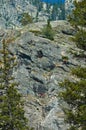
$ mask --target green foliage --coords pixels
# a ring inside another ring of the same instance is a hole
[[[82,78],[86,79],[86,68],[82,68],[79,66],[79,67],[74,69],[74,68],[70,70],[72,70],[72,74],[75,75],[77,75],[78,78]]]
[[[66,116],[65,122],[66,121],[69,125],[70,123],[70,127],[69,130],[76,129],[74,130],[79,130],[81,127],[81,130],[85,130],[86,128],[86,115],[85,117],[86,113],[86,66],[85,68],[83,67],[79,67],[75,69],[72,69],[71,74],[72,74],[79,80],[72,81],[68,79],[65,79],[64,82],[60,83],[60,86],[62,90],[59,95],[61,99],[67,103],[68,105],[68,107],[67,108],[63,108],[64,112]]]
[[[6,41],[8,40],[5,39],[3,40],[2,41],[2,50],[0,50],[0,54],[1,58],[0,63],[1,63],[0,70],[0,130],[29,130],[28,126],[27,125],[27,120],[24,115],[24,107],[22,99],[21,101],[21,96],[19,92],[18,92],[16,88],[18,87],[18,83],[16,83],[13,76],[12,75],[15,65],[16,65],[15,60],[15,56],[10,55],[12,54],[9,50],[9,45]]]
[[[23,26],[33,22],[33,20],[31,16],[27,13],[23,13],[22,16],[22,17],[21,21],[20,21]]]
[[[68,61],[69,57],[68,59],[68,56],[62,56],[62,60],[64,61]]]
[[[68,19],[69,21],[72,25],[73,26],[74,26],[77,31],[77,32],[74,38],[73,39],[74,42],[76,43],[77,47],[86,51],[86,28],[85,30],[86,24],[86,0],[81,0],[83,1],[77,2],[75,1],[74,3],[75,7],[72,13],[72,15],[70,15]]]
[[[67,107],[64,107],[63,109],[66,116],[66,118],[65,120],[69,125],[70,126],[68,130],[86,130],[86,67],[83,67],[79,66],[79,67],[71,69],[71,74],[74,78],[72,80],[71,76],[69,79],[65,79],[62,83],[60,83],[61,90],[62,90],[59,95],[63,102],[67,103]],[[74,38],[72,39],[76,44],[78,48],[82,49],[82,52],[86,51],[86,28],[85,30],[86,24],[86,1],[84,0],[83,0],[79,2],[74,1],[75,7],[73,11],[72,15],[69,16],[69,22],[74,26],[77,31],[77,32]],[[73,52],[76,54],[77,54],[77,52]]]
[[[86,0],[83,0],[79,2],[74,1],[74,5],[75,7],[72,13],[72,15],[70,15],[68,19],[69,19],[69,21],[73,26],[77,27],[78,26],[82,26],[86,27]]]
[[[81,29],[76,33],[76,34],[74,38],[72,40],[76,43],[77,47],[86,51],[86,31]]]
[[[52,28],[49,20],[48,19],[47,24],[42,30],[42,34],[47,38],[51,40],[54,40],[54,34],[55,34]]]

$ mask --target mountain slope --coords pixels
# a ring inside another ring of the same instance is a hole
[[[45,25],[45,22],[32,24],[20,29],[14,30],[9,30],[8,33],[10,38],[10,36],[14,37],[15,41],[10,45],[10,49],[18,62],[17,66],[14,70],[14,75],[16,79],[20,84],[18,89],[23,95],[24,100],[25,98],[25,107],[26,115],[30,121],[29,122],[30,125],[34,127],[39,130],[64,130],[68,129],[64,122],[64,115],[61,109],[61,105],[67,105],[59,101],[58,97],[59,87],[59,82],[60,82],[66,77],[70,78],[71,77],[73,79],[70,74],[70,69],[71,67],[75,67],[78,65],[85,66],[85,59],[83,60],[78,57],[74,57],[75,52],[78,56],[79,55],[81,50],[77,49],[73,42],[72,43],[69,39],[74,36],[72,35],[75,33],[73,28],[65,21],[54,21],[56,22],[51,22],[52,26],[56,33],[55,38],[54,36],[54,41],[50,41],[49,39],[43,38],[39,35],[37,36],[33,34],[35,33],[29,32],[34,29],[39,30]],[[64,63],[62,59],[62,55],[63,51],[67,57],[68,56],[69,59],[67,64]],[[3,33],[4,32],[0,33],[1,38]],[[74,54],[69,53],[70,51]]]
[[[73,0],[71,1],[72,0],[67,0],[64,2],[66,3],[61,6],[63,7],[59,7],[58,3],[57,5],[48,5],[42,2],[41,4],[40,0],[32,0],[34,1],[28,0],[3,0],[3,1],[1,0],[0,3],[0,29],[1,27],[4,28],[10,28],[21,27],[21,22],[20,22],[22,18],[22,14],[25,13],[27,13],[32,16],[33,20],[33,22],[40,21],[45,21],[50,17],[51,20],[64,19],[65,19],[65,13],[67,16],[69,12],[70,13],[73,7]]]

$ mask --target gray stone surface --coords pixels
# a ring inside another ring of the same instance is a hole
[[[74,44],[74,43],[69,40],[69,38],[73,35],[64,34],[62,33],[62,29],[70,28],[68,24],[65,23],[67,22],[58,23],[60,22],[52,22],[52,25],[54,25],[56,33],[55,38],[54,36],[54,41],[51,41],[47,39],[37,36],[36,36],[32,33],[28,32],[28,28],[23,28],[20,30],[14,30],[10,33],[14,36],[16,36],[16,40],[10,45],[10,49],[15,56],[18,63],[16,68],[14,70],[14,75],[16,79],[20,84],[18,88],[21,93],[23,94],[25,101],[25,107],[26,115],[29,120],[29,125],[35,127],[35,130],[65,130],[68,128],[67,127],[64,122],[64,115],[61,109],[62,102],[58,100],[59,84],[59,83],[67,77],[69,78],[71,76],[69,72],[70,72],[70,68],[79,65],[85,65],[85,59],[83,60],[79,60],[79,58],[74,57],[69,51],[73,49],[77,49]],[[65,55],[67,55],[69,59],[67,64],[64,64],[62,60],[62,52],[65,52]],[[1,38],[3,33],[3,32],[1,29],[0,34]],[[20,34],[18,36],[17,38],[16,32]],[[39,27],[40,28],[41,23],[40,22]],[[39,53],[41,50],[42,54]],[[8,33],[10,32],[8,29]],[[71,77],[72,79],[73,81],[73,77]]]
[[[0,0],[0,29],[1,27],[4,28],[14,28],[21,27],[21,23],[20,22],[21,18],[21,14],[26,12],[27,13],[31,15],[34,20],[33,20],[35,23],[37,14],[38,9],[36,8],[39,6],[39,2],[37,6],[37,2],[36,5],[32,5],[32,1],[30,0]],[[41,11],[39,11],[39,14],[37,19],[39,20],[37,21],[47,21],[47,20],[49,16],[49,14],[47,13],[45,4],[43,2],[43,7]],[[65,0],[65,12],[67,16],[70,12],[71,14],[71,10],[73,9],[73,1],[75,0],[70,1],[72,0]],[[58,10],[60,15],[61,11],[60,13],[61,10]],[[51,9],[52,11],[52,6]]]

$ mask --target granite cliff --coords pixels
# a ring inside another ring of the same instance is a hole
[[[38,21],[46,21],[49,17],[52,11],[51,20],[54,16],[55,17],[54,20],[59,19],[63,19],[61,18],[63,15],[63,14],[61,14],[61,10],[60,8],[56,6],[55,8],[58,8],[56,13],[55,14],[55,9],[53,9],[53,5],[49,5],[49,7],[48,9],[46,4],[42,2],[41,5],[39,2],[41,1],[39,0],[36,2],[36,0],[30,1],[32,0],[0,0],[0,29],[1,27],[4,28],[12,28],[10,29],[14,28],[21,27],[21,21],[20,23],[22,16],[23,13],[28,13],[33,18],[33,22]],[[66,0],[64,5],[65,11],[64,9],[62,13],[64,13],[64,11],[67,16],[71,11],[73,8],[73,0],[72,1],[70,0]],[[58,15],[56,15],[57,13]],[[61,17],[60,15],[61,15],[62,15]]]
[[[4,33],[8,33],[9,37],[14,37],[15,40],[11,43],[10,48],[12,54],[16,56],[16,59],[18,63],[13,73],[15,77],[15,78],[19,83],[20,84],[18,89],[23,95],[23,97],[25,101],[25,109],[26,115],[29,120],[29,125],[34,127],[35,129],[36,130],[64,130],[68,129],[64,122],[64,115],[61,109],[61,105],[67,105],[65,104],[59,100],[58,95],[59,91],[59,83],[67,77],[71,77],[73,81],[73,77],[70,74],[70,69],[71,67],[75,67],[78,65],[85,65],[85,59],[83,60],[79,58],[78,56],[81,52],[81,50],[77,49],[77,48],[74,43],[70,41],[70,38],[74,36],[75,31],[70,25],[67,21],[54,21],[56,22],[51,22],[51,24],[55,32],[54,40],[52,41],[41,36],[40,33],[36,35],[34,34],[34,30],[38,31],[42,31],[41,30],[46,23],[42,22],[30,24],[20,29],[8,30],[0,30],[0,39],[2,39],[4,34]],[[68,60],[67,64],[64,63],[62,59],[62,53],[63,51],[67,57],[68,55]],[[73,57],[75,53],[78,57]]]

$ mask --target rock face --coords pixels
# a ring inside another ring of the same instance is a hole
[[[22,13],[26,13],[25,12],[31,15],[34,20],[32,21],[46,21],[48,18],[50,14],[51,11],[49,12],[48,10],[47,12],[47,8],[45,3],[41,3],[40,5],[40,1],[42,0],[36,2],[36,0],[33,1],[29,0],[0,0],[0,29],[1,27],[4,28],[10,28],[21,27],[21,23],[20,22],[22,15]],[[71,10],[73,9],[73,0],[72,1],[70,0],[66,0],[65,3],[65,12],[67,16],[70,12],[71,14]],[[59,14],[58,14],[59,15],[55,17],[57,17],[60,15],[61,11],[61,10],[58,9]],[[56,14],[55,14],[52,13],[52,18],[54,14],[55,16]],[[50,9],[50,10],[52,10],[52,5]],[[57,19],[59,18],[57,18],[55,18]],[[64,14],[64,11],[63,12]]]
[[[36,14],[37,10],[35,6],[34,6],[29,3],[31,1],[29,0],[1,0],[0,3],[0,26],[4,28],[9,28],[20,27],[21,25],[20,21],[21,17],[21,14],[25,12],[29,13],[31,15],[36,16]]]
[[[20,84],[18,90],[23,94],[25,101],[25,107],[26,115],[29,120],[29,125],[34,127],[35,129],[36,130],[64,130],[68,129],[64,122],[64,115],[60,107],[64,104],[58,99],[59,86],[59,82],[60,82],[66,77],[70,77],[70,68],[75,66],[85,64],[85,61],[80,62],[78,58],[74,58],[72,57],[74,56],[69,53],[68,53],[70,49],[76,48],[75,46],[69,39],[73,35],[71,32],[69,36],[69,34],[62,32],[67,30],[71,30],[71,28],[69,24],[65,21],[61,22],[53,22],[51,23],[53,27],[55,30],[56,34],[53,41],[43,38],[39,36],[36,36],[32,33],[26,30],[30,30],[27,26],[26,28],[19,30],[14,30],[10,32],[9,29],[7,33],[11,32],[10,33],[17,38],[14,43],[13,42],[10,46],[10,50],[15,54],[17,59],[16,59],[18,63],[16,68],[14,70],[14,75],[16,79]],[[67,64],[63,63],[61,54],[64,50],[65,53],[69,59]],[[45,24],[40,23],[38,25],[38,29],[43,28],[41,27]],[[1,29],[0,34],[0,40],[2,36],[3,38],[3,32]],[[31,25],[32,27],[33,29],[33,25]],[[18,39],[17,37],[18,34]]]

